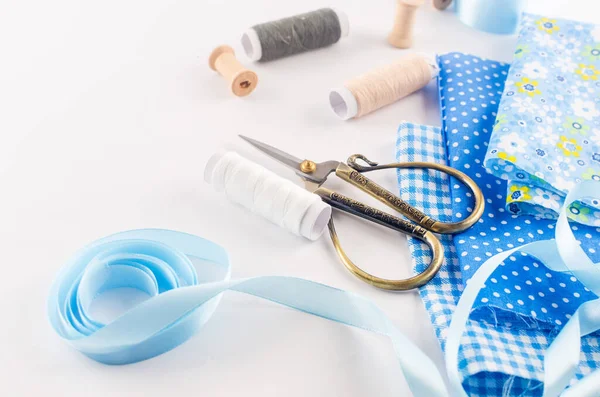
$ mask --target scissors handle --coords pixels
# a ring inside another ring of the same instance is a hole
[[[338,255],[347,269],[360,279],[376,287],[391,290],[410,290],[424,285],[432,279],[440,269],[443,262],[443,248],[440,242],[433,233],[418,225],[392,215],[331,190],[324,187],[320,187],[313,192],[318,195],[326,202],[335,208],[411,236],[421,240],[428,245],[432,253],[432,259],[428,267],[421,273],[404,280],[393,280],[381,278],[366,272],[353,263],[341,247],[340,241],[335,229],[332,216],[328,225],[331,238]]]
[[[355,155],[350,157],[348,161],[349,165],[342,163],[336,168],[336,175],[347,182],[352,184],[397,211],[426,229],[437,233],[448,234],[458,233],[467,229],[477,222],[483,213],[485,204],[483,194],[475,182],[465,174],[453,168],[436,163],[422,162],[390,163],[392,164],[361,166],[355,162],[356,158],[366,159],[361,155]],[[363,175],[362,173],[375,170],[387,169],[388,168],[410,168],[433,169],[454,177],[470,189],[474,198],[474,208],[470,215],[461,222],[446,223],[435,220],[407,203],[403,200]]]
[[[319,187],[314,193],[320,196],[323,200],[334,208],[357,216],[367,220],[387,227],[394,230],[411,236],[417,238],[422,239],[427,230],[423,227],[370,206],[339,193],[323,187]]]
[[[348,164],[339,163],[335,171],[336,175],[345,181],[357,187],[404,215],[417,224],[402,219],[323,187],[319,187],[313,192],[333,207],[419,239],[426,243],[431,251],[431,261],[429,265],[423,272],[405,280],[391,280],[377,277],[366,272],[352,262],[342,248],[333,223],[333,216],[329,222],[329,232],[336,251],[346,268],[357,277],[370,284],[383,289],[396,290],[407,290],[419,287],[431,280],[439,270],[443,262],[443,247],[433,232],[450,234],[462,231],[473,225],[483,215],[484,205],[484,198],[482,192],[474,181],[463,173],[453,168],[435,163],[419,162],[397,163],[381,165],[371,162],[362,155],[353,155],[348,160]],[[453,223],[443,223],[432,218],[366,177],[361,173],[385,168],[414,168],[433,169],[447,174],[456,178],[470,189],[475,200],[473,212],[464,221]],[[356,159],[363,159],[369,166],[363,166],[356,163]]]

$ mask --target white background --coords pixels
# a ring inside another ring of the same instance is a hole
[[[328,109],[328,90],[363,72],[396,59],[405,52],[388,46],[385,39],[393,21],[394,1],[175,1],[53,1],[3,1],[0,13],[0,249],[2,267],[0,293],[0,386],[4,395],[116,396],[120,395],[287,396],[403,396],[409,394],[387,339],[286,309],[249,297],[229,293],[208,325],[193,339],[165,355],[134,365],[114,367],[97,364],[75,351],[56,336],[46,320],[45,300],[54,275],[76,249],[97,238],[126,229],[150,227],[170,228],[199,235],[225,246],[233,260],[234,276],[286,275],[306,278],[359,293],[373,300],[442,368],[442,356],[418,293],[383,293],[353,278],[338,261],[327,235],[315,243],[296,237],[230,203],[203,182],[203,167],[209,156],[222,147],[234,148],[283,176],[297,181],[293,174],[248,147],[236,137],[240,132],[300,156],[318,160],[345,160],[349,154],[362,153],[380,162],[393,162],[396,127],[402,120],[439,125],[437,95],[433,86],[362,119],[342,122]],[[337,6],[350,16],[350,36],[329,48],[265,64],[251,64],[242,52],[238,37],[249,26],[325,6]],[[414,50],[432,52],[460,51],[509,62],[517,38],[485,34],[462,25],[453,13],[434,11],[429,3],[418,11]],[[365,269],[389,277],[407,277],[411,266],[404,236],[338,214],[338,231],[352,258]],[[260,75],[257,90],[245,99],[231,96],[223,79],[207,67],[208,54],[219,44],[232,44],[241,61]],[[550,15],[589,20],[598,14],[589,1],[534,1],[530,9]],[[374,177],[391,190],[397,189],[394,171]],[[330,185],[362,199],[369,200],[349,186],[334,182]]]

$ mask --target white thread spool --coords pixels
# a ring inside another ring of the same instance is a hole
[[[391,64],[373,70],[348,81],[340,88],[331,91],[329,95],[330,107],[343,120],[361,117],[373,111],[390,104],[422,88],[438,75],[438,68],[434,55],[420,54],[410,54]]]
[[[415,15],[416,10],[424,3],[424,0],[397,0],[396,14],[393,28],[388,37],[388,42],[393,46],[404,49],[412,47]]]
[[[322,201],[320,197],[301,188],[290,181],[245,158],[234,152],[221,152],[212,156],[206,164],[204,176],[206,182],[212,185],[218,192],[224,192],[229,199],[254,212],[297,235],[303,236],[311,240],[316,240],[321,236],[331,216],[331,207]]]

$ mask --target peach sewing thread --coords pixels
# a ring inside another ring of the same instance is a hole
[[[417,54],[410,54],[393,63],[371,71],[346,82],[342,88],[331,91],[329,98],[331,107],[338,116],[344,120],[361,117],[373,111],[390,104],[422,88],[437,75],[438,70],[433,57]]]
[[[412,47],[415,13],[417,8],[423,4],[425,0],[397,0],[396,16],[393,28],[388,37],[388,42],[393,46],[404,49]]]

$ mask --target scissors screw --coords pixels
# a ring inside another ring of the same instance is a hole
[[[300,170],[305,173],[311,173],[315,171],[317,167],[315,162],[314,162],[310,160],[304,160],[300,165]]]

